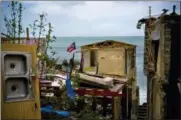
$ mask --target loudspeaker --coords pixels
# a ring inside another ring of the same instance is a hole
[[[21,101],[33,99],[34,98],[32,86],[31,71],[32,66],[31,62],[32,64],[31,58],[32,60],[32,56],[30,53],[20,52],[2,52],[2,79],[4,98],[5,102]]]

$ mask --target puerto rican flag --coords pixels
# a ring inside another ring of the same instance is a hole
[[[74,41],[67,49],[67,52],[71,53],[72,51],[76,49],[76,46]]]

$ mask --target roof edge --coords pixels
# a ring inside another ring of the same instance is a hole
[[[103,40],[105,41],[96,42],[94,43],[81,46],[81,48],[87,47],[90,46],[90,47],[96,44],[99,44],[107,42],[113,42],[118,43],[131,47],[136,47],[137,45],[132,44],[120,41],[116,40]]]

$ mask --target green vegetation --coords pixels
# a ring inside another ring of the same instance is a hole
[[[46,104],[47,103],[52,104],[55,109],[64,110],[66,110],[70,112],[73,119],[82,120],[102,120],[104,119],[100,119],[100,114],[99,114],[95,111],[92,110],[92,108],[91,104],[93,100],[93,97],[78,96],[73,100],[69,99],[67,95],[66,88],[66,86],[63,86],[59,91],[60,94],[57,95],[51,98],[49,97],[45,98],[47,99],[42,99],[42,103]],[[72,83],[73,87],[79,87],[80,79],[80,78],[78,74],[73,77],[72,78]],[[86,100],[84,99],[88,99],[89,102],[84,104],[81,104],[82,108],[83,109],[80,109],[80,105],[78,105],[79,101]]]
[[[37,42],[37,56],[39,59],[39,63],[41,63],[37,66],[39,66],[40,74],[41,75],[46,72],[51,72],[51,73],[54,71],[51,71],[55,66],[58,59],[59,58],[54,58],[54,56],[56,53],[57,52],[53,51],[51,45],[50,47],[50,43],[55,42],[56,38],[55,36],[52,36],[53,28],[51,24],[52,23],[46,23],[46,20],[47,14],[43,12],[44,13],[39,14],[39,20],[34,20],[33,24],[31,25],[30,23],[30,28],[32,28],[32,34],[34,38]],[[43,42],[44,44],[42,45],[41,37],[45,37],[45,41]],[[48,53],[48,50],[51,51],[49,55]],[[43,46],[43,51],[41,50]],[[46,69],[45,71],[45,67],[46,65]],[[38,30],[38,34],[37,33]],[[37,37],[38,36],[38,39]]]
[[[20,43],[20,39],[21,35],[24,31],[22,25],[22,17],[23,7],[21,2],[14,1],[13,0],[9,6],[8,6],[10,9],[11,15],[9,19],[6,15],[4,18],[5,24],[7,30],[7,34],[9,38],[8,39],[13,41],[14,44],[15,41],[14,40],[18,38],[19,41],[17,42]]]

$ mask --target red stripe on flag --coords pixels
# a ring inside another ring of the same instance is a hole
[[[75,43],[73,43],[67,48],[67,52],[69,52],[69,53],[76,49],[75,47]]]
[[[75,51],[75,48],[71,48],[69,51],[70,54],[74,49]]]
[[[71,48],[69,47],[68,47],[67,50],[68,53]]]
[[[70,45],[67,49],[67,53],[71,48],[71,47]]]
[[[75,49],[74,48],[70,48],[68,52],[70,53],[71,52]]]
[[[72,43],[67,49],[68,52],[73,46]]]

